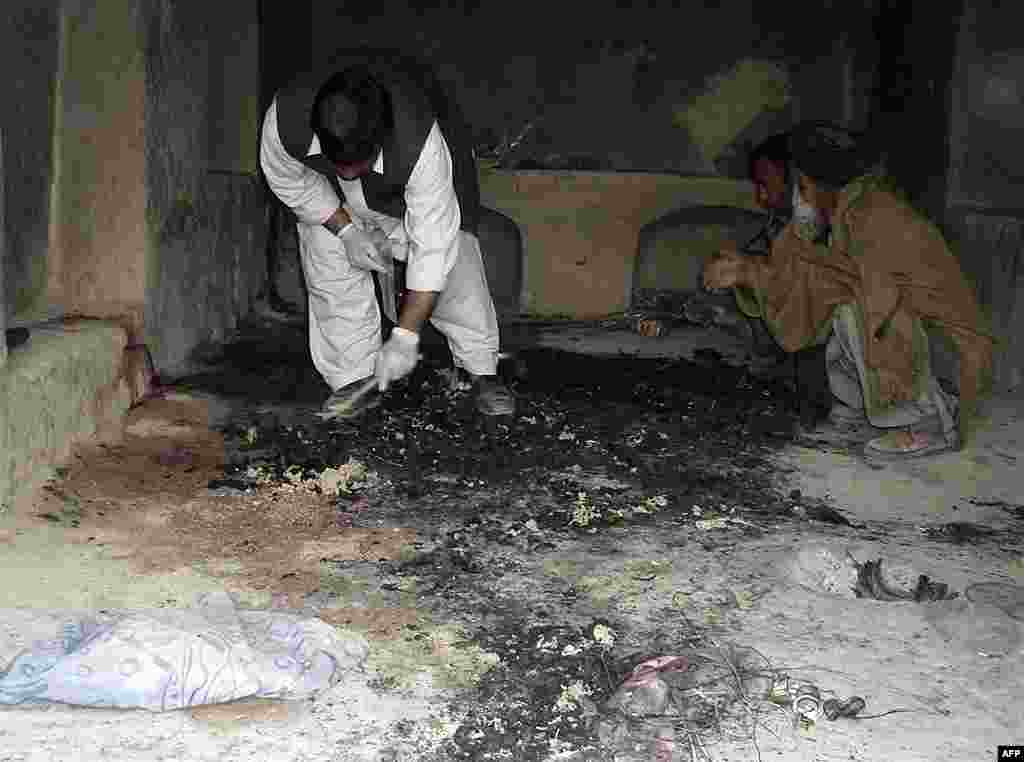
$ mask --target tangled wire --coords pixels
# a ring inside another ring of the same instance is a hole
[[[785,674],[754,648],[727,645],[693,651],[684,656],[658,657],[641,662],[605,705],[605,712],[597,729],[603,745],[622,754],[645,749],[643,758],[666,762],[679,758],[678,753],[689,751],[691,762],[714,762],[709,748],[724,742],[750,743],[757,761],[761,759],[758,734],[762,729],[781,741],[781,731],[787,726],[798,732],[810,732],[819,716],[833,721],[843,718],[865,720],[909,709],[897,709],[877,715],[861,715],[867,703],[860,697],[821,699],[817,685]]]

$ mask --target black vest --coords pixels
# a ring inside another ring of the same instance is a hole
[[[322,155],[307,156],[313,136],[311,121],[312,108],[317,92],[333,74],[355,64],[364,64],[390,95],[394,119],[394,131],[389,143],[383,146],[384,175],[371,171],[360,179],[368,206],[375,211],[402,218],[406,210],[404,191],[434,121],[438,123],[452,156],[454,185],[460,208],[463,230],[475,233],[479,217],[479,184],[469,131],[453,99],[449,97],[428,65],[396,51],[381,49],[355,49],[341,52],[317,70],[298,77],[276,94],[279,137],[290,155],[328,178],[341,200],[343,196],[334,166]]]

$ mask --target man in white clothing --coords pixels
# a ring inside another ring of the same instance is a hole
[[[260,162],[271,190],[297,215],[301,260],[309,296],[309,342],[314,365],[333,391],[324,413],[355,414],[379,402],[381,392],[413,371],[419,359],[419,334],[428,319],[446,337],[456,363],[474,379],[478,409],[485,415],[512,415],[515,400],[496,375],[499,347],[498,323],[476,234],[480,203],[475,164],[466,129],[428,66],[393,51],[361,49],[340,53],[321,71],[303,75],[276,93],[263,121]],[[381,320],[372,273],[390,277],[393,259],[406,261],[406,293],[389,338],[381,344]],[[371,392],[357,397],[372,376],[376,381]]]

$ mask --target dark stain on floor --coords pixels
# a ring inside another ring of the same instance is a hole
[[[177,386],[231,399],[234,413],[222,426],[229,439],[229,477],[238,476],[255,461],[281,471],[296,464],[313,473],[356,456],[405,484],[413,496],[429,492],[432,475],[447,474],[464,481],[483,480],[490,484],[514,484],[568,468],[596,469],[652,489],[668,490],[679,496],[715,493],[745,505],[767,507],[775,500],[767,480],[765,455],[791,441],[795,417],[792,391],[784,381],[756,379],[742,367],[698,365],[682,360],[593,357],[524,346],[498,369],[519,400],[515,420],[485,420],[476,413],[470,391],[456,386],[449,372],[451,357],[435,339],[415,373],[378,407],[354,422],[321,422],[314,415],[329,391],[310,364],[303,329],[289,325],[263,323],[248,327],[235,342],[225,345],[204,371],[178,381]],[[530,339],[521,334],[515,338],[522,345]],[[257,447],[245,446],[255,436]]]
[[[720,514],[777,519],[792,517],[801,495],[779,492],[770,454],[790,442],[797,415],[792,388],[783,381],[753,377],[745,368],[677,360],[584,356],[531,346],[528,330],[505,335],[515,352],[499,369],[518,400],[518,414],[510,421],[485,421],[476,414],[470,392],[449,372],[451,357],[436,339],[426,343],[426,357],[409,380],[357,422],[323,422],[314,415],[329,392],[309,362],[303,329],[264,322],[245,329],[236,341],[208,356],[206,370],[178,381],[176,386],[228,399],[234,412],[222,424],[229,455],[223,483],[244,486],[254,464],[283,481],[287,470],[299,465],[308,477],[355,457],[389,478],[397,486],[395,504],[358,514],[358,521],[387,520],[429,527],[434,537],[408,562],[382,564],[377,576],[387,579],[415,573],[420,585],[417,607],[472,624],[476,642],[501,657],[503,668],[486,674],[464,705],[473,709],[447,749],[451,759],[544,759],[555,736],[579,748],[598,748],[594,708],[610,695],[634,660],[613,661],[598,647],[561,657],[565,645],[587,640],[586,608],[570,585],[544,611],[495,592],[496,578],[550,547],[551,538],[588,535],[599,544],[601,527],[652,524],[666,527]],[[560,691],[578,678],[601,687],[577,711],[552,715]],[[677,623],[678,647],[699,641],[700,632]],[[594,516],[584,524],[573,522],[573,506],[584,500]],[[635,506],[656,494],[660,501],[657,511],[636,513]],[[554,642],[550,653],[535,646],[542,637]],[[751,529],[741,526],[730,532],[730,543]],[[604,479],[580,490],[589,473]],[[543,532],[522,531],[531,524]]]

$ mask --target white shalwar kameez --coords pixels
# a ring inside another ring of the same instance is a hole
[[[401,220],[368,208],[361,181],[338,179],[345,198],[344,207],[356,225],[367,231],[381,230],[407,252],[406,288],[415,291],[439,292],[430,321],[448,340],[456,365],[475,375],[494,375],[498,363],[499,339],[497,316],[487,283],[478,237],[460,230],[461,215],[452,180],[452,159],[443,135],[435,121],[405,188],[406,213]],[[302,266],[308,292],[309,344],[314,365],[333,391],[372,375],[381,341],[381,319],[371,272],[352,267],[340,239],[322,226],[341,204],[327,178],[289,155],[278,136],[276,101],[267,110],[261,137],[261,165],[272,192],[296,214]],[[380,154],[372,170],[381,174],[388,156]],[[314,134],[308,155],[320,154],[319,142]]]

